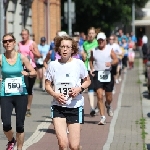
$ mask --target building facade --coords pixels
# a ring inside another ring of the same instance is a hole
[[[20,34],[22,29],[27,28],[30,32],[31,39],[35,40],[38,44],[40,42],[40,38],[44,36],[47,40],[47,43],[51,43],[50,42],[55,36],[57,31],[61,29],[61,0],[7,0],[7,2],[5,5],[5,12],[6,16],[5,23],[5,32],[9,33],[13,33],[16,38],[17,42],[21,40],[21,36]]]

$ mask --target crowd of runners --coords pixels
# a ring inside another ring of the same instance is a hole
[[[89,113],[93,118],[99,111],[100,115],[98,125],[105,125],[106,121],[105,108],[106,108],[108,116],[113,117],[113,109],[111,105],[115,91],[115,84],[119,84],[121,81],[121,73],[126,73],[127,69],[132,69],[134,65],[135,50],[137,41],[135,36],[131,33],[131,35],[123,33],[121,29],[119,30],[118,35],[111,35],[107,38],[104,32],[102,32],[98,29],[92,27],[88,29],[87,34],[75,32],[72,38],[66,32],[62,31],[57,32],[56,36],[49,46],[46,43],[46,37],[41,37],[39,46],[30,39],[30,32],[25,28],[21,33],[22,39],[19,43],[12,34],[5,34],[2,40],[3,46],[5,50],[4,54],[0,54],[0,60],[2,77],[1,82],[1,117],[3,126],[3,130],[8,140],[8,144],[6,150],[13,150],[16,144],[17,146],[17,150],[22,150],[24,139],[24,126],[25,116],[32,117],[31,111],[31,107],[33,96],[33,89],[36,79],[39,81],[39,88],[53,97],[53,100],[51,106],[51,118],[52,118],[56,134],[58,140],[59,150],[67,150],[68,146],[72,150],[81,150],[80,141],[81,124],[84,124],[84,98],[82,93],[87,91],[90,108]],[[15,139],[11,124],[11,116],[13,108],[15,108],[16,118],[16,137]],[[14,48],[18,45],[18,49]],[[95,92],[97,99],[95,99]],[[95,100],[97,104],[95,107]]]

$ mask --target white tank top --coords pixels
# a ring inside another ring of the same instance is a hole
[[[98,71],[111,70],[111,67],[106,67],[106,62],[111,62],[112,60],[111,56],[111,52],[112,48],[108,45],[106,45],[104,50],[100,50],[98,47],[93,50],[93,55],[95,63],[94,61],[94,67],[95,71]]]

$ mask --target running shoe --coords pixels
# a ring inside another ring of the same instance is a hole
[[[120,76],[119,81],[120,83],[122,80]]]
[[[99,108],[97,106],[95,109],[96,114],[97,113],[99,112]]]
[[[110,105],[109,106],[105,100],[105,108],[106,106],[108,116],[113,117],[113,111]]]
[[[99,121],[98,125],[105,125],[106,123],[106,117],[101,117],[100,121]]]
[[[119,80],[117,78],[116,80],[116,84],[119,84]]]
[[[14,138],[14,142],[8,142],[6,150],[14,150],[14,148],[16,144],[16,140]]]
[[[31,111],[29,110],[27,110],[26,115],[28,117],[32,116],[31,115]]]
[[[90,113],[91,117],[94,117],[95,115],[95,110],[93,108]]]

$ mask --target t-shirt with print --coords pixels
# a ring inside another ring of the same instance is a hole
[[[71,62],[65,63],[61,63],[58,61],[53,61],[49,63],[48,68],[45,74],[47,80],[54,83],[54,86],[55,92],[59,90],[59,91],[65,95],[67,93],[68,87],[69,86],[73,86],[68,88],[79,87],[81,86],[81,79],[83,79],[88,76],[88,73],[86,68],[83,62],[79,59],[77,59],[73,58]],[[57,100],[53,99],[52,104],[52,105],[56,105],[64,107],[72,108],[76,108],[84,105],[84,98],[81,93],[79,95],[73,98],[67,98],[67,103],[65,104],[59,104]],[[63,89],[62,87],[63,85]],[[65,86],[67,87],[64,87]],[[63,91],[60,91],[61,90]]]
[[[91,50],[97,47],[98,45],[98,43],[96,39],[95,38],[92,42],[86,41],[84,42],[83,47],[84,50],[87,55],[87,58],[85,62],[85,65],[88,71],[89,69],[90,71],[89,60],[91,52]]]

